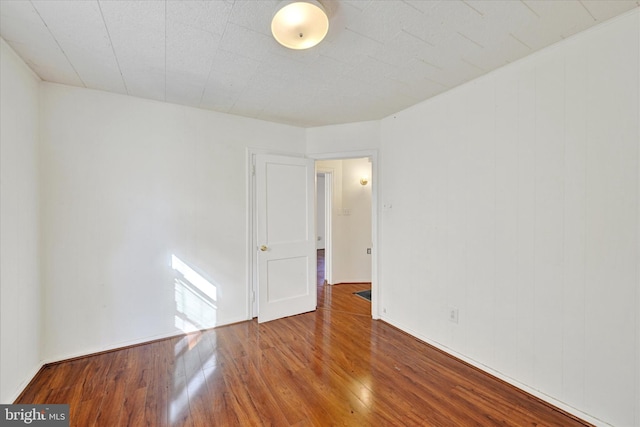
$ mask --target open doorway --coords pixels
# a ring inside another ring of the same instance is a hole
[[[308,155],[309,159],[314,161],[363,159],[368,162],[370,172],[369,179],[366,185],[360,183],[361,176],[349,178],[349,185],[353,185],[353,179],[357,178],[358,188],[369,187],[370,195],[370,234],[369,243],[359,248],[351,248],[346,254],[362,256],[362,249],[370,264],[368,269],[371,285],[371,316],[375,319],[380,318],[378,308],[377,259],[378,255],[377,250],[377,189],[376,185],[377,167],[377,152],[373,150],[365,150],[360,152]],[[247,170],[248,176],[247,201],[249,208],[247,219],[248,240],[247,249],[248,268],[247,272],[248,284],[247,319],[259,316],[260,311],[259,302],[259,291],[258,262],[263,243],[259,242],[258,235],[257,213],[258,209],[256,201],[257,188],[256,179],[257,174],[256,159],[271,153],[267,150],[249,149],[247,153]],[[327,281],[332,284],[364,280],[345,275],[335,276],[340,269],[334,266],[336,260],[335,247],[333,240],[334,236],[345,237],[345,227],[336,228],[333,220],[340,214],[341,219],[354,218],[354,210],[344,203],[344,194],[334,195],[337,191],[342,192],[344,185],[340,186],[333,184],[338,175],[336,168],[329,168],[323,171],[325,182],[325,199],[329,198],[332,202],[325,207],[325,211],[335,211],[335,214],[329,214],[325,216],[325,228],[332,231],[326,233],[324,238],[325,242],[326,260],[325,264]],[[348,262],[348,258],[340,256],[339,263]],[[340,167],[340,179],[346,179]],[[371,248],[371,254],[367,253],[367,248]],[[310,239],[312,248],[315,243]],[[268,252],[268,245],[264,245]],[[313,182],[311,186],[313,192]]]
[[[373,275],[372,249],[373,245],[373,206],[372,174],[373,170],[371,157],[360,157],[316,160],[316,179],[317,209],[316,216],[318,263],[318,278],[325,277],[325,284],[361,284],[361,288],[372,289]],[[324,271],[319,270],[324,264]]]

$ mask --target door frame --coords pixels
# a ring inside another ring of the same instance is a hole
[[[379,288],[378,273],[379,257],[378,232],[379,228],[378,219],[378,154],[377,150],[363,150],[357,151],[307,154],[307,157],[316,160],[341,160],[363,158],[369,158],[371,162],[371,178],[370,182],[371,188],[371,236],[372,242],[371,265],[372,271],[371,294],[372,298],[371,305],[371,315],[373,319],[380,319],[379,300]]]
[[[316,166],[316,177],[319,175],[323,175],[325,180],[324,191],[325,201],[324,199],[325,221],[325,246],[324,273],[325,283],[332,284],[332,246],[333,242],[332,235],[333,189],[334,170],[330,168],[322,168],[318,169]],[[317,205],[317,177],[316,179],[316,207]],[[316,228],[317,226],[317,217],[316,219]]]
[[[371,286],[372,296],[371,313],[372,319],[380,319],[379,300],[379,287],[378,276],[379,255],[378,232],[379,228],[378,215],[378,150],[369,150],[313,154],[295,153],[249,147],[246,151],[247,155],[246,172],[246,201],[247,205],[246,232],[247,239],[246,252],[247,259],[246,286],[247,295],[246,314],[246,319],[250,320],[258,315],[257,286],[257,257],[256,196],[254,161],[257,154],[270,154],[297,157],[305,157],[315,160],[341,160],[368,157],[371,161],[372,173],[370,182],[372,195],[371,224],[372,251],[371,256],[372,279]]]

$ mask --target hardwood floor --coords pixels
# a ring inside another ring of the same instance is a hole
[[[250,321],[48,366],[39,373],[16,403],[70,403],[71,426],[241,426],[254,425],[299,426],[354,425],[396,426],[403,425],[456,426],[528,425],[569,426],[585,425],[516,389],[448,356],[383,322],[370,320],[370,302],[351,294],[368,287],[361,285],[322,286],[323,276],[318,289],[319,309],[314,312],[262,324]]]

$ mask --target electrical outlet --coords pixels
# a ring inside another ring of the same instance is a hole
[[[448,312],[448,318],[450,322],[458,324],[458,308],[453,307],[449,307]]]

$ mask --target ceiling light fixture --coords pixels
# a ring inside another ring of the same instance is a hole
[[[271,25],[272,34],[277,41],[282,45],[288,48],[298,50],[311,48],[321,42],[327,34],[329,26],[328,16],[320,3],[314,0],[298,0],[296,1],[286,1],[282,2],[273,17]]]

